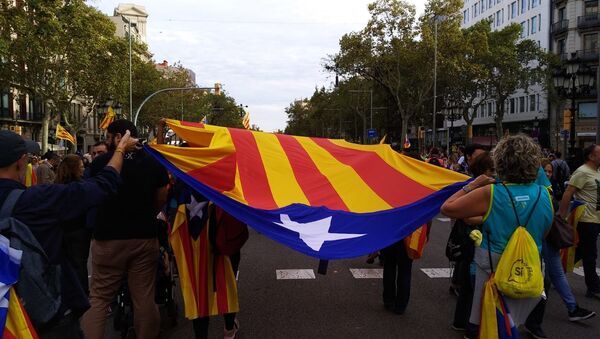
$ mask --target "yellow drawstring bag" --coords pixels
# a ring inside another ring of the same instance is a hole
[[[505,295],[512,298],[529,298],[541,296],[544,286],[539,253],[535,242],[525,227],[519,225],[512,235],[499,261],[495,275],[496,284],[499,291]]]
[[[507,187],[503,185],[506,189],[511,200],[518,224],[500,258],[495,275],[496,286],[500,292],[509,297],[514,298],[529,298],[538,297],[542,294],[544,286],[540,257],[536,243],[526,228],[528,222],[536,207],[541,195],[541,186],[539,189],[539,193],[525,226],[521,223],[515,206],[513,197]]]

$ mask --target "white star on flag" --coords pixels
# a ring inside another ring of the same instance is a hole
[[[202,219],[203,215],[203,209],[209,201],[204,201],[198,202],[195,198],[193,194],[191,196],[191,200],[189,204],[185,204],[189,212],[190,217],[189,217],[191,221],[191,219],[196,216],[201,219]]]
[[[275,222],[274,223],[292,231],[299,233],[299,238],[304,241],[306,245],[315,251],[319,251],[325,241],[331,241],[355,238],[364,236],[367,234],[329,233],[332,217],[329,217],[315,221],[306,223],[299,223],[291,220],[288,214],[280,214],[281,223]]]

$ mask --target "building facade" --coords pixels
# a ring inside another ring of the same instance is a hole
[[[563,70],[568,68],[575,69],[582,73],[586,70],[594,83],[599,58],[598,49],[598,37],[600,30],[600,16],[598,10],[598,0],[552,0],[552,16],[553,20],[551,25],[552,51],[560,58]],[[575,148],[579,149],[595,142],[596,133],[597,105],[597,83],[587,87],[577,79],[576,85],[577,91],[571,91],[572,96],[567,93],[562,93],[563,102],[553,105],[550,128],[554,137],[553,142],[561,145],[564,141],[560,132],[566,127],[564,110],[569,109],[574,112],[573,117],[575,128]]]
[[[543,50],[551,50],[550,30],[551,16],[551,0],[465,0],[462,10],[462,28],[467,28],[482,20],[489,20],[493,30],[499,30],[515,22],[521,26],[521,38],[534,40]],[[505,104],[505,111],[503,123],[504,129],[512,133],[520,132],[530,135],[538,140],[544,146],[549,147],[551,138],[547,132],[549,124],[549,111],[548,96],[541,85],[534,85],[525,90],[521,89],[512,94]],[[473,143],[492,144],[496,142],[496,131],[494,119],[496,108],[495,100],[489,100],[480,106],[475,115],[473,126]],[[453,122],[458,131],[453,133],[457,137],[465,136],[465,123],[463,119]],[[445,126],[450,126],[450,122],[445,121]]]

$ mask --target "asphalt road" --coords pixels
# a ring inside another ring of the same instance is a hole
[[[382,301],[382,279],[355,279],[349,269],[379,269],[378,264],[367,264],[364,257],[330,262],[327,275],[317,274],[318,261],[293,251],[251,230],[249,242],[243,248],[239,276],[239,287],[241,311],[238,316],[240,327],[237,338],[462,338],[463,334],[450,329],[456,298],[448,292],[450,282],[448,278],[431,278],[421,271],[422,268],[448,268],[449,264],[444,255],[444,248],[450,228],[450,222],[435,219],[430,238],[423,258],[414,262],[411,295],[411,299],[405,314],[397,315],[385,310]],[[556,292],[551,289],[543,327],[550,338],[600,338],[600,315],[579,324],[569,322],[565,306]],[[600,312],[600,301],[586,298],[583,277],[572,273],[567,276],[580,306]],[[192,324],[181,316],[176,327],[170,327],[164,324],[161,338],[193,338]],[[277,280],[276,269],[307,269],[315,271],[315,279],[295,279]],[[213,317],[210,326],[210,338],[223,338],[223,321],[221,317]],[[178,307],[183,312],[183,304]]]

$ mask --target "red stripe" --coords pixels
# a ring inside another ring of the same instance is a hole
[[[199,181],[207,185],[220,192],[228,191],[234,188],[235,184],[236,158],[235,154],[231,154],[203,167],[190,171],[187,174]]]
[[[251,131],[230,128],[229,130],[236,149],[236,154],[240,179],[244,193],[244,197],[248,204],[254,207],[266,209],[274,209],[279,207],[275,202],[270,187],[259,150],[255,139]]]
[[[22,303],[18,300],[17,301],[17,302],[21,311],[21,313],[27,325],[27,327],[33,339],[38,339],[39,337],[27,313]]]
[[[185,121],[181,120],[180,123],[183,126],[195,127],[200,128],[204,128],[204,124],[203,123],[193,122]]]
[[[331,209],[342,210],[348,211],[348,208],[326,176],[321,173],[309,155],[296,138],[288,135],[276,134],[277,137],[288,159],[298,183],[308,200],[311,206],[325,206]]]
[[[421,199],[431,194],[433,190],[422,185],[396,170],[388,164],[376,153],[372,151],[363,151],[343,148],[333,143],[328,139],[312,138],[312,140],[327,151],[340,162],[353,168],[362,179],[376,194],[393,207],[398,207],[412,203]],[[410,194],[399,194],[400,189],[404,192],[410,192]]]
[[[186,266],[194,295],[196,294],[196,290],[198,286],[197,283],[195,274],[196,270],[193,261],[194,255],[192,243],[193,239],[191,237],[189,233],[189,229],[187,221],[187,216],[179,226],[177,231],[178,231],[180,237],[182,249],[183,249],[186,261]]]
[[[199,266],[197,269],[199,272],[199,282],[197,286],[197,296],[198,310],[201,317],[209,315],[208,300],[208,283],[212,284],[212,274],[209,274],[208,269],[209,252],[208,245],[208,221],[204,226],[198,239],[199,245],[199,253],[195,253],[199,260]]]

